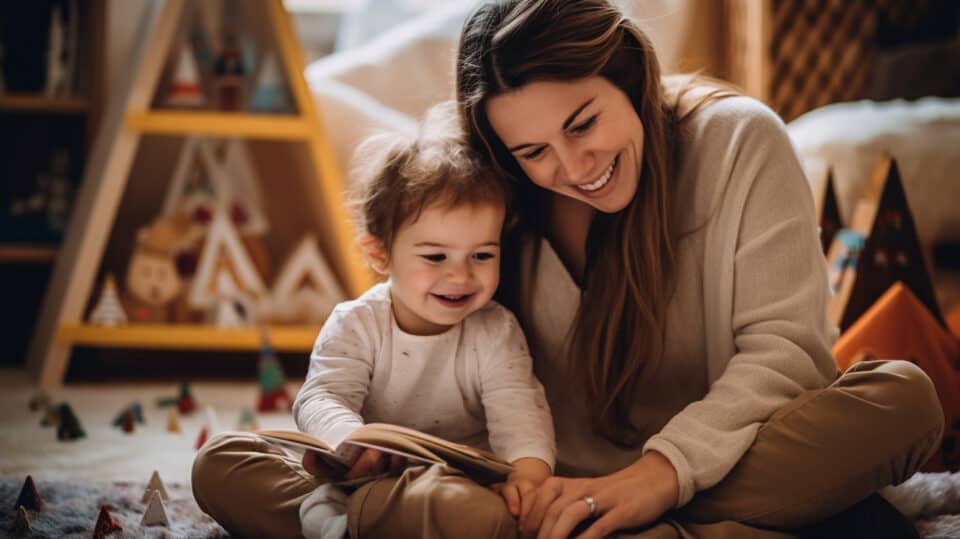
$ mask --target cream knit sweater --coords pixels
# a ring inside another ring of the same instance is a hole
[[[688,120],[675,201],[681,230],[694,230],[679,242],[675,292],[669,304],[664,358],[657,373],[641,391],[634,408],[633,422],[642,428],[646,441],[640,449],[624,450],[594,434],[579,398],[570,398],[579,388],[565,375],[562,350],[580,300],[580,291],[549,244],[544,240],[534,290],[534,313],[526,325],[538,375],[544,385],[554,416],[558,440],[558,474],[601,475],[623,468],[651,449],[664,454],[678,471],[680,490],[677,506],[686,505],[696,492],[720,482],[752,444],[761,425],[778,409],[803,391],[826,386],[838,376],[830,348],[838,332],[825,318],[829,290],[811,193],[781,120],[763,104],[742,96],[711,103]]]

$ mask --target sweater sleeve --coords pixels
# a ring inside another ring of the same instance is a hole
[[[373,370],[374,346],[365,325],[373,320],[364,320],[363,307],[348,308],[348,303],[339,305],[331,314],[318,335],[312,352],[306,380],[294,400],[293,412],[298,429],[323,440],[334,447],[351,432],[364,424],[360,412],[367,395]]]
[[[720,214],[732,207],[739,208],[739,225],[736,218],[720,221],[725,226],[738,226],[735,245],[720,247],[734,250],[732,323],[735,352],[702,400],[690,403],[645,444],[643,451],[658,450],[672,463],[678,474],[680,490],[677,506],[687,504],[696,492],[717,484],[734,466],[753,443],[760,427],[776,410],[805,391],[824,387],[837,376],[830,346],[837,332],[825,317],[829,291],[811,193],[781,121],[766,108],[752,106],[739,119],[727,151],[735,152]],[[715,290],[704,290],[704,294],[721,293]],[[708,324],[715,313],[707,313]]]
[[[483,364],[479,365],[481,399],[485,414],[490,444],[495,453],[508,462],[527,457],[539,458],[548,464],[552,470],[555,466],[556,444],[552,419],[542,386],[533,373],[532,361],[524,335],[515,317],[504,308],[499,306],[490,313],[496,321],[488,335],[490,341],[484,344],[490,353],[484,355]]]

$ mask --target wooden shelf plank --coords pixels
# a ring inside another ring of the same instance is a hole
[[[7,111],[52,113],[61,114],[82,114],[87,112],[91,105],[89,99],[79,98],[52,98],[41,95],[25,94],[0,94],[0,110]]]
[[[50,262],[55,258],[58,251],[58,246],[52,245],[30,244],[11,244],[0,244],[0,262],[20,262],[27,263]]]
[[[295,140],[308,140],[313,129],[304,118],[294,115],[278,115],[231,113],[204,111],[151,111],[149,112],[129,112],[126,117],[125,126],[128,130],[141,133],[174,135],[197,134],[213,136]]]
[[[262,343],[259,328],[218,329],[208,326],[193,324],[132,324],[120,327],[105,327],[74,323],[63,323],[57,332],[56,341],[61,344],[117,348],[219,350],[228,351],[259,351]],[[319,332],[320,326],[268,326],[270,345],[277,351],[309,353]]]

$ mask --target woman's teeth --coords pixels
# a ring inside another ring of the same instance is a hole
[[[604,174],[596,181],[592,183],[577,186],[577,188],[587,191],[595,191],[606,185],[612,176],[613,171],[617,162],[617,158],[615,158],[608,167]]]

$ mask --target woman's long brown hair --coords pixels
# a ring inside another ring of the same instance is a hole
[[[550,192],[537,187],[524,173],[490,126],[485,109],[486,100],[538,80],[564,81],[602,75],[627,94],[645,129],[643,159],[637,193],[625,209],[612,214],[596,213],[588,235],[586,268],[580,305],[568,341],[566,363],[574,380],[585,381],[585,405],[598,433],[618,445],[632,447],[642,442],[630,415],[640,383],[655,372],[663,354],[665,309],[672,293],[677,236],[672,228],[672,187],[679,157],[680,117],[706,101],[701,97],[692,108],[685,99],[685,110],[679,113],[677,104],[688,86],[662,81],[658,62],[650,40],[614,6],[605,0],[510,0],[483,5],[469,17],[462,32],[457,61],[457,103],[470,141],[511,184],[520,229],[505,240],[503,276],[520,276],[519,253],[525,242],[545,236],[550,212]],[[520,286],[533,287],[534,274],[525,278],[503,279],[499,299],[529,320],[531,293]],[[539,243],[534,240],[531,273],[535,270]]]

